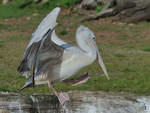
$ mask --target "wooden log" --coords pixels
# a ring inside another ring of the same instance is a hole
[[[99,13],[94,15],[90,15],[90,16],[82,20],[83,21],[87,21],[95,19],[95,20],[101,18],[109,17],[110,16],[114,16],[124,10],[127,9],[131,8],[136,6],[136,4],[132,2],[127,2],[123,4],[123,3],[120,4],[114,8],[109,8],[109,6],[105,7],[104,10],[103,10]]]
[[[110,1],[106,4],[106,6],[102,11],[97,14],[93,15],[90,15],[86,18],[81,21],[86,21],[98,19],[107,17],[112,16],[116,16],[113,19],[113,21],[120,21],[128,23],[132,22],[136,23],[134,22],[141,21],[145,21],[150,20],[150,0],[131,0],[133,1],[129,0],[116,0],[117,4],[115,7],[111,8],[109,8],[111,3],[115,1],[112,0],[108,0]]]
[[[150,4],[146,4],[144,5],[140,5],[129,9],[125,10],[117,15],[118,16],[114,17],[113,21],[121,21],[127,23],[132,23],[130,22],[134,23],[140,21],[146,21],[150,20]]]

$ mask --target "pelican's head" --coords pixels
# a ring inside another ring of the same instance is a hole
[[[101,67],[104,72],[104,73],[108,80],[110,79],[104,64],[103,60],[101,56],[98,48],[96,44],[96,38],[93,32],[88,28],[84,26],[80,26],[77,30],[76,35],[77,42],[81,49],[82,47],[84,51],[85,46],[90,46],[92,49],[92,51],[96,51],[98,58],[99,63]]]

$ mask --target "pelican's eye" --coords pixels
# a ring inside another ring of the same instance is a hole
[[[96,40],[96,37],[93,37],[93,40]]]

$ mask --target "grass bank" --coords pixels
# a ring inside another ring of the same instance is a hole
[[[88,71],[90,75],[90,80],[86,83],[76,87],[72,87],[71,84],[65,83],[60,83],[55,85],[56,89],[60,91],[77,90],[98,90],[118,92],[125,92],[134,93],[138,95],[149,95],[150,91],[150,43],[150,23],[146,22],[136,23],[138,24],[133,24],[111,23],[110,20],[112,19],[101,19],[103,20],[86,22],[82,23],[87,26],[94,31],[97,38],[97,43],[100,49],[105,63],[111,78],[109,81],[105,78],[103,73],[100,67],[97,62],[83,69],[72,78],[75,78],[81,75],[85,72]],[[49,10],[43,11],[45,13],[38,13],[37,15],[29,14],[28,11],[28,7],[24,10],[27,14],[27,16],[23,16],[22,12],[18,11],[18,16],[12,16],[13,18],[8,18],[11,13],[5,16],[0,13],[1,18],[0,25],[0,91],[11,91],[16,92],[24,83],[27,79],[21,76],[16,70],[28,42],[30,38],[32,33],[40,22],[45,16]],[[58,36],[62,39],[69,43],[76,45],[75,36],[75,32],[78,26],[81,25],[80,20],[82,17],[75,14],[71,15],[67,15],[66,11],[67,10],[63,9],[58,19],[58,21],[60,24],[56,29]],[[23,93],[49,93],[49,90],[47,86],[41,86],[24,90]],[[9,19],[3,19],[7,18]]]

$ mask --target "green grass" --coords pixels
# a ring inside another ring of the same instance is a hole
[[[145,47],[147,48],[143,48],[143,51],[150,52],[150,47]]]
[[[114,56],[121,58],[125,58],[126,56],[122,54],[118,53],[115,53]]]
[[[62,6],[66,8],[67,8],[73,4],[77,3],[79,1],[77,0],[63,0],[59,1],[61,0],[56,0],[56,5],[58,6]]]
[[[4,41],[0,40],[0,48],[2,48],[4,44]]]
[[[20,8],[21,5],[27,2],[25,1],[27,0],[17,0],[13,2],[8,3],[10,4],[4,5],[0,5],[0,18],[5,18],[18,17],[26,15],[31,15],[33,13],[38,13],[42,14],[44,12],[48,12],[54,8],[58,6],[61,7],[63,7],[68,8],[71,4],[75,3],[76,0],[60,0],[62,1],[58,0],[48,0],[50,1],[44,4],[39,7],[36,6],[38,6],[37,4],[33,2],[26,7],[24,8]]]
[[[58,33],[61,35],[65,35],[69,33],[65,30],[63,30]]]
[[[4,29],[9,31],[11,29],[11,25],[0,24],[0,30],[4,30]]]
[[[105,63],[110,76],[111,76],[111,80],[107,80],[98,63],[96,62],[91,65],[84,68],[80,72],[73,76],[73,79],[79,76],[88,71],[90,76],[91,77],[87,83],[74,87],[67,83],[58,83],[54,85],[58,91],[79,90],[89,90],[93,91],[95,90],[119,92],[125,92],[134,93],[138,95],[148,95],[150,92],[150,75],[149,77],[150,69],[150,55],[149,50],[150,52],[149,41],[150,43],[149,33],[145,32],[146,30],[150,29],[150,25],[146,23],[140,23],[136,24],[132,27],[127,24],[123,25],[108,23],[103,23],[103,21],[92,21],[88,22],[82,23],[92,29],[96,35],[97,39],[97,43],[101,51],[101,53]],[[7,24],[5,20],[1,18],[0,31],[0,91],[11,91],[16,92],[24,84],[27,79],[23,77],[16,71],[26,46],[33,32],[42,19],[46,14],[47,11],[42,10],[45,12],[37,16],[32,16],[31,20],[26,19],[27,16],[21,17],[19,13],[16,20],[9,19]],[[60,14],[58,21],[60,24],[56,29],[57,35],[62,39],[68,42],[68,43],[76,45],[75,36],[75,32],[77,28],[81,24],[79,21],[80,17],[76,15],[67,16]],[[47,85],[33,88],[25,89],[22,93],[30,94],[33,93],[49,93],[49,89],[48,89]],[[23,21],[25,23],[18,23],[19,21]],[[10,24],[8,23],[15,23],[17,24]],[[1,24],[4,22],[6,24]]]
[[[17,17],[17,18],[21,16],[30,15],[33,13],[37,13],[37,12],[41,14],[44,12],[48,12],[47,13],[54,8],[58,6],[60,7],[69,8],[70,5],[74,4],[79,0],[50,0],[46,3],[40,6],[41,7],[36,7],[39,6],[35,3],[34,2],[30,4],[26,7],[24,8],[20,8],[21,5],[27,2],[26,0],[15,0],[15,1],[8,3],[10,4],[4,5],[0,4],[0,19],[7,18]]]
[[[9,4],[5,5],[0,5],[0,18],[4,18],[19,17],[24,15],[28,15],[33,13],[34,11],[34,7],[32,8],[33,7],[29,7],[25,9],[20,9],[19,6],[24,3],[25,0],[17,0],[14,2],[10,2]]]

